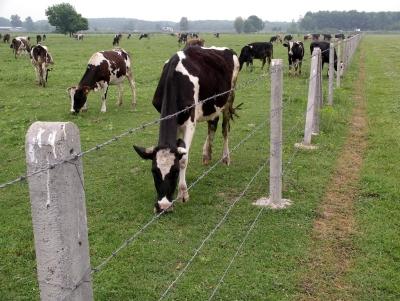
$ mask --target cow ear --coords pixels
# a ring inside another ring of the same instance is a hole
[[[154,155],[154,147],[146,148],[141,147],[134,145],[133,146],[134,150],[138,153],[140,157],[147,160],[149,159],[153,159]]]
[[[289,44],[286,42],[285,41],[282,45],[285,47],[289,47]]]

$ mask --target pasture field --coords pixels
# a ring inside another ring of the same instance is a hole
[[[335,90],[334,107],[322,109],[321,134],[313,139],[321,147],[315,152],[295,152],[293,144],[302,140],[308,89],[309,51],[307,42],[302,76],[294,78],[287,75],[287,49],[278,44],[274,46],[274,58],[284,58],[284,197],[295,201],[290,208],[280,211],[264,211],[213,300],[295,300],[303,289],[300,284],[306,269],[304,263],[313,253],[310,242],[318,205],[328,185],[331,174],[346,137],[354,96],[354,86],[358,79],[359,51],[355,54],[352,64],[342,82],[342,88]],[[54,69],[50,72],[47,88],[41,88],[35,82],[34,71],[28,58],[23,56],[15,60],[6,44],[0,44],[0,184],[25,173],[25,133],[34,121],[72,121],[80,128],[82,149],[86,150],[128,129],[159,117],[151,102],[164,62],[179,49],[176,38],[165,35],[153,35],[149,40],[123,37],[120,46],[131,53],[138,97],[137,110],[133,112],[130,107],[130,91],[126,82],[124,102],[121,107],[116,107],[117,88],[109,87],[107,113],[100,113],[100,94],[90,93],[88,112],[75,115],[69,114],[70,102],[66,89],[80,81],[89,58],[94,52],[112,48],[112,35],[86,35],[82,42],[60,35],[48,35],[47,44],[55,62]],[[353,264],[347,276],[349,300],[396,300],[400,295],[400,245],[398,233],[399,219],[399,164],[398,80],[400,72],[400,62],[395,60],[400,41],[389,36],[366,36],[359,45],[365,52],[367,72],[366,92],[369,123],[368,148],[360,182],[360,195],[356,203],[357,230],[354,234],[352,260]],[[177,203],[172,214],[163,215],[128,247],[106,265],[102,271],[93,275],[94,300],[157,300],[185,266],[201,242],[215,226],[269,154],[269,123],[231,155],[231,166],[217,166],[190,191],[190,201],[185,204]],[[158,141],[158,126],[153,126],[87,155],[83,159],[91,264],[97,266],[128,238],[153,217],[155,193],[149,162],[140,159],[131,145],[152,146]],[[27,183],[21,183],[0,190],[0,300],[39,300],[39,295]],[[268,167],[256,179],[240,202],[235,206],[225,222],[208,242],[164,300],[207,300],[236,251],[259,210],[250,203],[268,193]],[[231,149],[257,126],[268,119],[270,82],[260,69],[260,62],[256,59],[254,72],[243,69],[239,75],[238,85],[255,79],[237,90],[235,104],[244,103],[238,117],[231,125],[230,144]],[[201,152],[207,125],[198,124],[191,149],[187,177],[188,186],[209,167],[201,165]],[[239,53],[242,46],[250,42],[268,40],[270,35],[223,35],[218,39],[211,35],[204,35],[207,46],[227,46]],[[221,125],[215,139],[212,164],[222,156]],[[324,69],[324,90],[327,83]]]

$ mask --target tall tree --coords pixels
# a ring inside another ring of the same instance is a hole
[[[182,17],[179,23],[180,29],[182,31],[187,31],[189,28],[189,23],[187,17]]]
[[[255,30],[256,31],[261,31],[264,27],[264,23],[260,18],[255,15],[252,15],[248,17],[246,21],[247,22],[251,24],[251,28],[252,26]]]
[[[242,33],[244,28],[244,21],[242,17],[237,17],[234,22],[234,27],[237,33]]]
[[[81,14],[78,14],[73,6],[67,3],[61,3],[48,7],[45,12],[46,15],[50,24],[56,27],[56,31],[65,34],[69,33],[71,35],[76,32],[82,30],[88,30],[88,23],[87,19],[82,17]]]
[[[31,17],[29,15],[25,20],[24,24],[23,24],[26,30],[29,31],[33,31],[35,29],[35,25]]]
[[[10,22],[12,27],[20,27],[22,26],[22,22],[20,17],[16,14],[17,15],[11,15],[11,20]]]

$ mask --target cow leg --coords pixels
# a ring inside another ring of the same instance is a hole
[[[229,165],[230,163],[230,155],[228,143],[228,136],[230,124],[229,123],[231,117],[229,111],[225,110],[224,109],[223,116],[222,128],[223,140],[224,140],[223,145],[223,154],[222,163]]]
[[[39,67],[36,65],[34,65],[35,73],[36,77],[36,81],[39,82],[40,85],[40,80]]]
[[[102,95],[102,99],[101,112],[104,113],[106,112],[106,101],[108,89],[108,85],[105,83],[102,88],[102,89],[104,92]]]
[[[132,110],[135,110],[136,106],[136,87],[134,78],[133,74],[130,69],[127,73],[127,77],[130,85],[133,97],[132,98]]]
[[[41,68],[41,83],[44,88],[46,84],[46,68],[45,63],[42,63]]]
[[[302,61],[299,61],[299,65],[298,63],[299,67],[299,75],[301,75],[301,73]]]
[[[263,58],[262,61],[262,65],[261,69],[263,69],[265,65],[266,61],[266,58]]]
[[[212,149],[213,141],[217,127],[219,119],[218,117],[213,120],[208,121],[208,135],[207,135],[205,143],[203,147],[203,164],[206,165],[210,163],[212,156]]]
[[[186,171],[188,163],[189,153],[190,148],[193,137],[195,130],[196,122],[192,122],[190,118],[182,125],[181,130],[183,134],[183,139],[185,143],[187,154],[183,155],[179,163],[180,164],[179,179],[178,192],[177,199],[185,202],[189,200],[189,195],[187,190],[186,175]]]
[[[122,97],[123,99],[123,84],[120,84],[117,86],[118,90],[118,98],[116,104],[119,106],[121,106],[123,102]]]

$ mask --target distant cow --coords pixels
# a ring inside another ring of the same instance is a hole
[[[127,39],[130,39],[131,38],[131,34],[130,32],[127,36]]]
[[[222,130],[224,141],[222,163],[229,165],[230,161],[228,142],[229,125],[234,113],[233,103],[234,99],[234,90],[239,72],[239,63],[236,54],[228,48],[219,48],[189,47],[188,49],[178,52],[170,58],[164,66],[158,85],[153,98],[153,105],[163,118],[196,104],[205,99],[210,99],[172,118],[165,119],[160,122],[158,145],[154,147],[146,148],[134,146],[135,151],[144,159],[152,160],[152,172],[157,195],[155,206],[157,212],[172,210],[173,198],[179,176],[178,193],[177,198],[184,202],[189,199],[189,195],[185,176],[188,163],[188,156],[197,122],[208,121],[208,134],[203,149],[203,164],[208,164],[211,159],[213,140],[220,115],[223,115]]]
[[[15,37],[11,42],[10,48],[12,48],[15,56],[15,58],[23,52],[30,53],[30,46],[29,42],[30,38],[28,37]]]
[[[272,61],[273,55],[273,44],[270,42],[255,42],[247,45],[242,48],[239,58],[240,70],[242,69],[244,62],[248,68],[249,64],[252,72],[253,66],[253,59],[258,59],[262,60],[262,70],[266,62],[268,59],[268,69]]]
[[[192,39],[188,39],[185,45],[184,50],[188,48],[188,47],[197,46],[202,46],[200,47],[204,46],[205,39],[204,41],[204,39],[194,38]]]
[[[48,77],[48,73],[51,69],[49,67],[54,64],[53,58],[49,52],[47,47],[39,44],[37,45],[32,47],[30,54],[31,56],[31,62],[36,72],[36,78],[40,85],[44,87],[46,85]]]
[[[73,37],[77,40],[83,40],[84,36],[83,34],[73,34]]]
[[[113,39],[113,46],[119,46],[119,43],[122,37],[122,34],[115,34],[114,38]]]
[[[335,38],[343,40],[344,38],[345,40],[345,35],[342,33],[338,33],[340,34],[335,34]]]
[[[319,48],[320,48],[321,52],[322,70],[325,62],[326,63],[329,65],[329,59],[330,47],[330,43],[325,41],[315,41],[310,44],[310,52],[312,55],[314,48],[318,47]],[[337,57],[336,50],[334,47],[334,68],[336,72],[337,70]]]
[[[302,62],[304,55],[304,46],[302,42],[300,41],[290,41],[282,43],[284,47],[288,48],[288,54],[289,70],[289,74],[292,73],[296,75],[297,71],[300,76],[301,72]]]
[[[178,44],[181,45],[182,43],[186,43],[188,36],[188,34],[186,33],[179,33],[178,36]]]
[[[149,39],[149,34],[145,33],[141,33],[143,34],[140,34],[139,39],[140,41],[142,38],[146,38]]]
[[[103,51],[94,53],[89,61],[85,72],[77,87],[71,87],[67,89],[71,99],[71,112],[79,113],[80,110],[87,110],[87,96],[90,90],[102,90],[102,101],[101,112],[106,112],[106,98],[109,85],[117,85],[119,92],[117,104],[122,105],[122,92],[124,79],[127,78],[133,94],[132,103],[133,110],[136,105],[136,92],[134,79],[131,67],[131,60],[129,54],[121,48],[108,51]]]
[[[217,39],[218,38],[220,37],[220,33],[214,33],[214,35]]]
[[[284,41],[289,41],[293,40],[293,36],[289,34],[290,35],[286,35],[284,38]]]
[[[323,37],[324,41],[330,41],[332,39],[332,35],[330,34],[323,34]]]
[[[303,37],[304,41],[308,40],[312,38],[312,35],[310,34],[305,35]]]
[[[41,43],[42,39],[42,36],[41,35],[37,35],[36,38],[36,40],[37,44]]]
[[[45,42],[47,37],[46,34],[43,34],[42,38],[43,42],[44,40]]]
[[[3,43],[10,43],[10,37],[11,39],[10,34],[6,33],[8,34],[4,34],[3,41]]]

